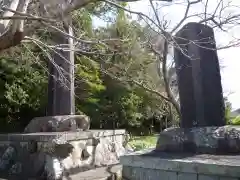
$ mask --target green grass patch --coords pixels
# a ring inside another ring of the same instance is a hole
[[[234,125],[240,125],[240,116],[239,116],[235,117],[235,118],[231,120],[231,124]]]
[[[130,140],[128,144],[135,150],[137,151],[140,150],[148,148],[155,147],[157,140],[157,136],[136,136],[131,139]]]

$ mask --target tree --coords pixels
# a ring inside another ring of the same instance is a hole
[[[149,84],[151,78],[147,76],[146,69],[147,65],[153,61],[154,57],[138,45],[139,41],[136,41],[138,31],[134,31],[133,26],[129,21],[123,21],[120,23],[113,24],[105,29],[95,32],[91,26],[91,14],[95,13],[94,10],[83,9],[73,15],[73,23],[75,27],[74,34],[78,35],[84,31],[86,37],[105,37],[107,33],[111,38],[118,38],[116,30],[121,28],[123,40],[130,31],[132,36],[132,40],[120,44],[121,48],[116,51],[115,56],[110,49],[109,55],[97,53],[94,57],[90,54],[77,52],[75,64],[76,90],[75,89],[77,113],[84,113],[90,116],[92,121],[91,128],[124,128],[138,134],[149,133],[152,124],[146,123],[153,115],[157,114],[162,116],[167,113],[165,102],[156,96],[145,92],[140,86],[133,85],[130,81],[141,79]],[[39,31],[35,33],[36,43],[31,44],[27,43],[8,49],[1,53],[0,58],[4,59],[4,62],[15,62],[14,70],[20,69],[18,75],[12,71],[8,71],[8,76],[15,77],[6,79],[3,85],[9,88],[1,91],[1,94],[7,94],[7,101],[1,101],[1,105],[6,113],[2,113],[1,127],[5,127],[0,131],[21,131],[29,121],[36,116],[42,116],[45,114],[47,81],[48,70],[47,69],[47,61],[54,61],[49,58],[50,48],[54,46],[53,38],[54,32],[44,31],[46,32]],[[124,52],[134,45],[136,54],[124,54]],[[4,63],[3,69],[8,69],[12,63]],[[122,71],[126,66],[130,68],[127,73]],[[29,76],[39,72],[39,76]],[[120,77],[120,81],[114,78]],[[120,69],[113,69],[118,66]],[[48,45],[47,49],[44,44]],[[97,46],[96,49],[102,48]],[[105,57],[105,61],[101,60]],[[117,24],[120,27],[116,28]],[[133,60],[128,61],[129,58]],[[123,27],[126,27],[125,31]]]
[[[1,71],[0,80],[1,86],[0,93],[1,91],[0,102],[0,132],[11,132],[15,131],[21,132],[26,125],[28,124],[29,120],[37,116],[42,116],[45,114],[45,110],[47,93],[46,94],[47,86],[47,73],[45,68],[44,61],[40,61],[40,56],[42,55],[35,51],[35,47],[21,46],[20,47],[10,50],[4,52],[4,54],[0,55],[0,67]],[[37,58],[38,62],[31,60],[34,55]]]
[[[0,9],[3,11],[2,16],[0,23],[0,32],[1,36],[0,41],[1,43],[0,50],[6,49],[10,47],[19,44],[23,40],[25,36],[31,36],[37,28],[38,30],[41,24],[47,25],[50,29],[55,27],[47,23],[56,23],[59,21],[63,21],[67,24],[69,18],[68,14],[69,14],[75,10],[82,8],[92,3],[94,4],[97,3],[95,0],[87,0],[67,1],[63,0],[57,1],[51,1],[41,0],[37,1],[25,0],[21,1],[17,0],[6,1],[2,0],[0,2],[2,8]],[[30,20],[31,23],[26,23],[25,20]],[[12,25],[11,23],[10,19],[12,21]],[[36,21],[32,23],[31,21]]]
[[[94,57],[90,54],[82,55],[79,54],[80,59],[88,57],[88,63],[98,62],[100,68],[95,63],[95,68],[101,72],[102,76],[102,84],[105,88],[105,90],[99,91],[98,97],[94,96],[94,100],[91,98],[86,98],[84,103],[78,102],[82,105],[81,108],[84,112],[92,117],[96,117],[96,121],[101,121],[100,126],[102,128],[125,128],[132,131],[136,129],[141,132],[145,131],[142,128],[145,119],[151,118],[154,114],[165,115],[167,110],[163,108],[166,102],[154,94],[149,93],[142,89],[142,84],[137,84],[134,82],[143,81],[152,86],[157,85],[163,89],[163,87],[159,86],[159,78],[156,79],[157,74],[155,73],[154,76],[146,71],[149,64],[154,64],[155,56],[151,55],[147,49],[140,46],[140,42],[138,39],[139,33],[135,27],[136,26],[142,27],[135,22],[131,22],[127,20],[123,10],[116,18],[116,22],[102,29],[98,29],[97,33],[100,37],[105,38],[109,37],[113,39],[126,39],[127,36],[130,37],[128,41],[120,43],[112,43],[110,53],[108,56],[100,54]],[[95,121],[92,127],[99,128],[99,122]],[[157,71],[153,69],[152,69],[152,73]],[[115,53],[112,53],[114,47]]]

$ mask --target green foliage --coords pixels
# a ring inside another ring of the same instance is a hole
[[[234,125],[240,125],[240,116],[238,116],[236,117],[231,120],[231,124]]]
[[[44,108],[46,101],[46,95],[47,79],[45,74],[42,68],[36,63],[31,62],[25,51],[19,52],[17,47],[14,53],[6,54],[0,56],[0,68],[1,72],[0,77],[1,94],[0,99],[1,99],[0,103],[0,114],[1,116],[0,121],[0,125],[1,131],[21,131],[23,127],[27,124],[29,120],[36,116],[44,114]]]
[[[160,120],[169,123],[164,119],[169,117],[169,104],[157,96],[148,92],[144,88],[134,85],[131,80],[142,82],[151,88],[163,91],[162,80],[158,78],[155,67],[156,58],[149,51],[149,50],[141,45],[142,27],[136,22],[130,22],[124,12],[125,11],[114,9],[117,14],[116,21],[105,28],[94,30],[92,26],[92,16],[107,14],[110,8],[105,6],[101,3],[92,3],[85,8],[72,13],[74,27],[74,33],[82,38],[90,39],[113,38],[122,39],[122,41],[112,41],[109,45],[108,49],[100,43],[93,47],[97,50],[102,51],[106,50],[110,55],[106,56],[89,56],[76,53],[75,66],[75,81],[76,113],[84,113],[91,117],[91,128],[104,128],[108,129],[117,128],[125,128],[134,134],[151,134],[154,122],[161,126]],[[47,99],[47,66],[45,54],[38,48],[32,45],[19,46],[0,54],[0,116],[0,131],[21,131],[32,118],[38,116],[44,116]],[[44,30],[36,32],[36,36],[44,42],[52,43],[52,33]],[[104,73],[103,69],[120,78],[121,82]],[[135,145],[137,148],[150,146],[152,142],[148,144]],[[159,131],[159,126],[154,130]]]
[[[230,102],[228,101],[227,97],[224,98],[225,106],[225,114],[226,124],[231,125],[240,125],[240,116],[234,117],[231,112],[232,112],[232,106]]]
[[[128,144],[135,150],[136,150],[136,151],[145,149],[150,148],[152,148],[156,146],[157,138],[157,136],[136,136],[134,137],[130,140]]]
[[[94,35],[92,33],[92,20],[91,15],[87,9],[80,9],[82,10],[75,11],[72,16],[73,20],[73,24],[75,28],[75,34],[78,34],[76,35],[82,36],[84,32],[84,36],[92,37],[90,36]]]
[[[232,109],[231,104],[228,100],[226,96],[224,99],[225,105],[225,114],[226,124],[231,124],[232,116],[231,118],[231,113]]]

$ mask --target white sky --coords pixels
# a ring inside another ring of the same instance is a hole
[[[232,104],[233,109],[240,108],[240,46],[236,47],[218,51],[218,54],[221,65],[225,67],[221,70],[223,90],[225,94],[228,95],[228,98]],[[177,22],[182,19],[184,15],[186,4],[181,3],[187,0],[173,0],[174,3],[163,3],[163,5],[167,5],[158,10],[160,19],[164,18],[166,21],[170,22],[169,27],[170,29],[175,26]],[[237,38],[240,38],[240,25],[233,28],[229,28],[227,32],[223,32],[216,30],[215,35],[217,45],[227,45],[231,41]],[[137,11],[153,17],[152,14],[151,8],[149,5],[149,0],[143,0],[138,2],[128,3],[131,10]],[[223,14],[227,15],[230,13],[235,13],[240,14],[240,0],[222,0],[226,6],[229,2],[228,8],[226,8]],[[203,12],[204,8],[203,2],[195,5],[191,9],[190,14],[197,12]],[[209,9],[209,13],[214,11],[219,1],[220,0],[209,0],[208,9]],[[191,21],[197,21],[196,17],[188,20]],[[204,3],[207,0],[203,0]],[[98,24],[98,22],[94,24]]]

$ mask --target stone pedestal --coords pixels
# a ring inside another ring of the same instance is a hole
[[[169,153],[159,152],[148,150],[126,155],[120,158],[120,162],[123,166],[122,175],[123,179],[132,180],[239,180],[240,176],[240,155],[236,156],[231,156],[209,155],[205,154],[199,155],[184,153]]]
[[[187,129],[181,128],[171,128],[167,129],[160,133],[157,143],[156,147],[156,151],[168,152],[187,153],[195,153],[200,154],[204,153],[213,154],[240,154],[240,126],[232,126],[228,126],[214,127],[196,127]]]
[[[31,120],[29,124],[26,127],[24,131],[26,133],[45,132],[61,132],[72,131],[74,132],[82,130],[82,131],[89,130],[90,126],[90,119],[88,116],[84,115],[63,115],[61,116],[53,116],[37,117]]]
[[[187,129],[185,128],[170,128],[160,133],[157,143],[156,148],[124,155],[120,158],[120,162],[123,166],[122,177],[128,180],[204,180],[240,180],[240,126],[223,126],[221,127],[196,127]]]

